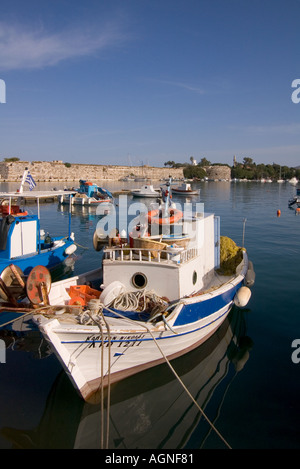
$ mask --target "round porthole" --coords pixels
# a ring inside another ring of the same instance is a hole
[[[143,273],[139,272],[133,275],[131,280],[134,287],[140,289],[145,288],[145,287],[147,284],[147,278]]]
[[[194,270],[192,280],[194,286],[196,284],[197,280],[197,272],[195,271]]]

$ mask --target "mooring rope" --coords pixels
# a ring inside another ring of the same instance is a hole
[[[101,427],[100,431],[101,449],[109,449],[109,433],[110,399],[110,380],[111,358],[111,340],[110,327],[103,313],[103,305],[97,300],[91,300],[88,305],[91,308],[85,312],[91,317],[90,318],[99,328],[101,337],[102,345],[100,348],[101,350],[101,381],[100,385],[101,399]],[[104,340],[104,335],[103,328],[101,322],[102,318],[106,327],[108,339],[108,367],[107,365],[108,373],[107,400],[107,407],[106,430],[106,435],[105,448],[104,447],[104,380],[104,346],[103,348]],[[101,316],[98,321],[97,315]],[[95,311],[97,311],[95,316]]]
[[[196,406],[210,426],[229,449],[232,449],[229,444],[211,421],[192,395],[175,370],[159,345],[152,332],[146,324],[139,322],[140,326],[146,329],[151,336],[162,356],[172,372],[187,394]],[[111,343],[110,328],[105,318],[103,311],[103,307],[100,307],[98,311],[105,323],[108,336],[109,357],[108,372],[108,380],[109,388],[107,410],[107,424],[106,447],[108,449],[109,429],[109,411],[108,404],[110,407],[110,381],[111,359]],[[129,318],[108,307],[104,307],[107,311],[119,317],[132,323],[136,324],[136,321]],[[104,406],[103,397],[101,397],[101,410],[102,417],[101,426],[101,444],[103,448],[104,413],[103,410]],[[86,312],[99,328],[102,339],[102,344],[104,343],[103,338],[103,328],[100,321],[96,320],[95,315]],[[33,309],[29,312],[23,313],[23,317],[41,312],[42,310],[51,308],[51,306],[42,306],[41,308]],[[101,350],[101,396],[103,395],[103,351],[104,349],[102,345]],[[1,328],[15,321],[15,319],[1,325],[0,326]]]
[[[106,442],[106,449],[110,448],[109,447],[109,431],[110,411],[110,388],[111,384],[110,379],[111,373],[110,375],[111,365],[111,338],[110,327],[103,313],[103,308],[101,308],[101,315],[103,319],[107,329],[108,339],[108,351],[109,349],[108,356],[108,375],[107,396],[107,411],[106,432],[107,437]]]
[[[146,324],[138,323],[148,331],[161,354],[176,378],[198,409],[208,423],[227,447],[228,449],[232,449],[228,442],[225,439],[217,429],[208,417],[204,411],[199,405],[185,385],[177,373],[164,353],[159,345],[152,332]],[[117,315],[123,319],[127,320],[131,322],[135,323],[135,321],[120,314],[106,307],[105,309],[112,313]]]

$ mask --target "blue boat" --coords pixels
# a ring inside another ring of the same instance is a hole
[[[88,181],[80,180],[80,186],[75,192],[74,197],[72,197],[71,202],[72,205],[97,206],[104,203],[111,203],[113,199],[113,196],[110,191]],[[59,204],[69,204],[69,198],[63,194],[59,198]]]
[[[57,196],[59,192],[20,191],[16,192],[8,192],[0,193],[2,218],[0,221],[0,273],[6,268],[12,264],[18,267],[24,275],[28,275],[33,268],[39,265],[51,270],[60,264],[76,250],[74,235],[71,231],[71,215],[69,215],[69,229],[67,235],[58,237],[45,234],[40,225],[40,199]],[[38,208],[38,214],[33,216],[20,208],[22,201],[27,199],[36,200]],[[72,196],[75,192],[69,191],[68,196]]]

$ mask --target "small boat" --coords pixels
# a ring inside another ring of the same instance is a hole
[[[108,190],[98,186],[98,185],[88,181],[80,180],[80,188],[76,190],[75,194],[71,201],[72,205],[83,205],[96,206],[103,203],[108,203],[112,202],[113,198],[112,194]],[[59,198],[59,204],[69,204],[69,198],[63,194]]]
[[[240,308],[248,304],[251,294],[250,286],[254,283],[253,268],[244,249],[238,248],[231,239],[229,261],[223,261],[223,252],[228,245],[228,238],[219,237],[219,218],[214,215],[188,211],[170,230],[177,235],[180,225],[189,237],[188,245],[182,249],[175,249],[166,243],[150,240],[151,244],[145,247],[134,243],[132,247],[124,238],[104,248],[103,253],[102,268],[52,284],[45,302],[41,294],[34,305],[40,310],[33,310],[33,319],[44,337],[50,344],[80,396],[88,402],[98,390],[141,371],[185,354],[207,340],[221,325],[235,304]],[[172,224],[157,222],[165,230]],[[151,213],[146,216],[147,222],[156,216]],[[169,219],[178,215],[169,213]],[[146,214],[141,214],[141,224]],[[46,308],[42,314],[43,304]]]
[[[137,176],[139,177],[135,177],[134,180],[136,182],[145,182],[150,183],[150,178],[142,176]]]
[[[299,206],[300,206],[300,189],[297,189],[296,191],[296,195],[290,199],[289,198],[288,205],[289,207],[293,207],[294,205]]]
[[[140,197],[151,198],[160,197],[161,194],[160,191],[154,189],[153,186],[153,185],[146,184],[139,189],[135,189],[131,190],[131,195],[135,197]]]
[[[4,271],[13,264],[17,267],[19,273],[27,275],[36,266],[40,265],[44,266],[48,269],[53,269],[66,260],[76,249],[74,238],[74,233],[71,233],[71,222],[69,216],[69,230],[66,236],[55,237],[45,233],[40,226],[40,209],[39,200],[50,196],[50,192],[44,191],[23,191],[21,192],[14,192],[0,193],[0,198],[4,200],[0,208],[2,215],[0,222],[0,266],[1,278]],[[38,215],[32,215],[20,208],[21,204],[20,200],[35,199],[38,205]],[[70,197],[74,192],[69,192]]]
[[[288,182],[293,185],[297,185],[298,183],[298,179],[296,177],[292,177],[294,178],[291,178]]]
[[[126,182],[129,181],[133,181],[136,179],[132,176],[129,175],[124,177],[120,179],[118,180],[120,181]]]
[[[191,188],[191,184],[187,183],[184,183],[180,186],[176,187],[172,187],[172,193],[178,195],[190,196],[199,195],[200,193],[200,189],[193,189]]]

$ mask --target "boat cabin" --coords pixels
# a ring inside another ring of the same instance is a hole
[[[0,221],[0,258],[5,259],[13,259],[17,257],[36,253],[38,249],[37,235],[39,228],[39,221],[37,215],[28,216],[27,214],[26,218],[16,216],[6,215]]]
[[[183,235],[188,241],[188,245],[182,246],[176,243],[179,238],[178,232],[173,244],[170,238],[161,238],[161,243],[147,238],[134,237],[131,246],[112,246],[105,248],[103,263],[103,288],[114,282],[119,282],[125,291],[152,290],[159,296],[167,297],[171,301],[198,292],[210,281],[214,274],[215,268],[219,266],[219,238],[220,234],[219,227],[219,218],[211,214],[203,213],[189,216],[182,220]]]
[[[84,181],[85,180],[80,180],[80,187],[79,192],[83,194],[85,194],[89,197],[93,197],[97,196],[98,191],[98,187],[97,185],[90,182]]]

